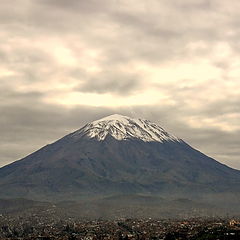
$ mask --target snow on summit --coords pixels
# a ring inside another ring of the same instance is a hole
[[[114,114],[92,122],[87,124],[82,128],[74,133],[73,136],[76,137],[86,136],[90,138],[94,138],[100,141],[104,140],[108,134],[118,140],[139,139],[145,142],[150,142],[155,141],[159,142],[168,141],[181,141],[178,138],[168,133],[162,128],[156,124],[144,119],[137,119],[117,114]]]

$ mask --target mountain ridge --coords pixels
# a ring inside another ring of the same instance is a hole
[[[142,194],[167,198],[183,198],[196,199],[200,198],[211,199],[211,196],[223,193],[226,199],[232,199],[240,194],[240,171],[228,167],[205,155],[192,147],[179,138],[173,137],[160,127],[156,128],[161,133],[165,134],[163,139],[161,134],[158,142],[148,135],[141,135],[140,131],[136,131],[137,137],[132,134],[121,135],[120,140],[110,128],[105,131],[102,138],[98,138],[92,135],[88,136],[85,130],[93,123],[89,123],[80,129],[68,135],[53,143],[46,146],[22,159],[4,167],[0,168],[0,197],[6,198],[13,197],[24,197],[37,200],[76,200],[107,197],[113,195]],[[106,118],[98,120],[91,126],[95,127],[102,122],[109,122]],[[112,124],[117,124],[119,116],[115,115]],[[141,123],[149,124],[153,126],[151,122],[143,119]],[[123,116],[123,121],[130,122]]]

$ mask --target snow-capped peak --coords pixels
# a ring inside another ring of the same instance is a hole
[[[131,118],[128,117],[123,115],[117,114],[112,114],[114,115],[110,115],[106,117],[100,119],[92,122],[92,123],[96,123],[104,121],[111,121],[109,122],[114,121],[119,121],[127,123],[127,120]]]
[[[181,141],[178,138],[168,133],[162,128],[156,124],[144,119],[137,119],[117,114],[111,115],[87,124],[82,128],[74,133],[72,136],[77,137],[86,136],[90,138],[94,138],[100,141],[104,140],[108,136],[106,135],[110,135],[118,140],[137,139],[147,142],[151,142],[155,141],[159,142],[168,141]]]

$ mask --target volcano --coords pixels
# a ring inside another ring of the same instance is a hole
[[[46,146],[22,159],[0,168],[0,198],[24,198],[36,200],[56,200],[61,201],[70,200],[93,199],[116,196],[144,196],[155,196],[159,198],[170,199],[182,198],[227,201],[238,199],[240,191],[240,171],[236,170],[224,165],[193,148],[181,139],[170,134],[156,124],[148,120],[131,118],[126,116],[115,114],[87,124],[80,129],[68,135],[53,143]]]

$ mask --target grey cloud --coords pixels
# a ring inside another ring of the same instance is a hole
[[[1,1],[0,16],[0,23],[3,28],[5,23],[6,25],[7,23],[8,27],[12,27],[11,25],[18,22],[26,22],[27,15],[28,11],[29,1],[27,0],[22,0],[20,5],[17,0],[14,0],[10,1],[4,0]]]
[[[175,1],[176,6],[181,7],[179,8],[187,9],[185,8],[192,10],[197,10],[201,9],[206,10],[212,9],[211,8],[213,5],[213,1],[207,0],[199,0],[195,1],[191,0],[181,1],[177,0],[179,1]]]
[[[225,114],[234,113],[239,113],[240,111],[240,98],[232,97],[234,98],[227,98],[229,99],[224,98],[221,100],[215,101],[214,103],[210,104],[207,105],[200,113],[210,117],[213,116],[220,116]]]
[[[161,2],[155,1],[151,1],[144,12],[137,12],[132,4],[119,1],[59,1],[31,1],[30,8],[28,14],[29,36],[37,31],[58,37],[66,34],[77,35],[80,41],[88,42],[93,47],[103,50],[106,59],[102,61],[102,69],[110,65],[114,68],[116,64],[125,64],[130,61],[137,60],[154,63],[159,63],[173,59],[180,58],[190,57],[195,54],[207,54],[209,51],[199,53],[194,50],[186,49],[186,46],[193,41],[203,40],[208,46],[211,42],[225,40],[226,36],[224,29],[233,29],[233,26],[226,25],[226,21],[224,22],[218,20],[218,15],[214,14],[214,7],[209,9],[207,1],[165,1]],[[187,10],[183,12],[182,5],[193,6],[196,12]],[[151,5],[155,6],[161,13],[156,15],[157,10],[151,9]],[[198,13],[202,8],[206,11],[203,13]],[[155,10],[155,14],[151,14],[151,10]],[[210,5],[218,5],[215,2]],[[162,7],[165,11],[160,11]],[[91,16],[93,12],[96,16]],[[209,25],[204,23],[209,21]],[[69,47],[72,47],[70,42]]]
[[[59,9],[63,10],[64,12],[69,11],[71,14],[74,13],[78,15],[89,15],[93,17],[97,15],[101,15],[102,17],[112,11],[116,8],[121,5],[121,2],[116,0],[110,1],[112,0],[101,0],[103,1],[93,0],[86,1],[78,0],[70,0],[66,2],[67,1],[61,0],[52,0],[54,1],[48,0],[38,0],[41,6],[43,4],[48,7],[52,6],[51,7],[56,10]]]
[[[119,59],[123,60],[140,58],[146,61],[161,61],[172,58],[177,54],[183,57],[187,54],[185,47],[190,41],[196,41],[200,39],[207,42],[222,39],[222,30],[215,26],[206,27],[205,20],[206,21],[212,22],[211,16],[204,15],[205,21],[199,21],[199,16],[192,14],[185,16],[185,12],[175,11],[177,18],[171,21],[171,8],[166,10],[165,16],[148,14],[140,15],[130,8],[128,11],[124,10],[118,10],[112,7],[109,1],[101,2],[101,8],[98,3],[87,3],[87,5],[97,9],[105,8],[104,14],[97,15],[98,22],[93,17],[89,18],[89,15],[81,15],[85,10],[82,1],[66,1],[68,2],[46,1],[51,5],[55,6],[55,10],[64,7],[68,8],[63,12],[56,12],[48,16],[49,11],[40,14],[36,12],[32,17],[32,21],[36,20],[42,23],[38,27],[48,28],[50,25],[52,31],[58,34],[65,32],[73,31],[80,34],[82,38],[89,42],[94,46],[104,48],[106,53],[106,58],[109,58],[107,64],[112,63],[114,66],[114,60],[119,56],[126,56]],[[108,29],[111,35],[102,35],[100,30]],[[79,11],[79,14],[66,12],[69,7],[75,11]],[[165,4],[159,4],[159,9]],[[57,19],[51,19],[53,14]],[[210,10],[206,8],[206,13]],[[121,4],[118,2],[120,8]]]
[[[39,99],[44,96],[44,94],[40,92],[36,91],[30,92],[21,93],[16,91],[9,91],[9,89],[0,89],[0,106],[3,105],[8,105],[13,102],[16,103],[22,103],[26,104],[26,101],[30,100],[30,104],[33,98],[34,100]],[[7,102],[6,100],[7,98]]]
[[[193,108],[190,110],[186,104],[192,100],[196,100],[198,97],[200,102],[205,96],[205,90],[211,86],[215,86],[217,85],[217,80],[209,80],[206,87],[206,83],[195,85],[197,86],[188,86],[184,87],[176,85],[165,83],[158,83],[154,85],[160,91],[170,95],[177,105],[178,109],[189,111],[191,111],[192,116],[197,115],[204,117],[208,116],[209,117],[217,117],[232,113],[240,113],[240,97],[235,95],[230,95],[226,93],[219,98],[214,101],[208,101],[203,107]],[[192,82],[187,79],[181,79],[181,83],[188,82]],[[213,92],[215,88],[213,87]],[[194,79],[191,80],[194,81]]]
[[[111,4],[110,3],[109,1],[104,1],[100,2],[96,0],[83,1],[75,0],[63,1],[65,0],[38,0],[36,1],[42,4],[42,3],[55,8],[63,8],[64,10],[69,9],[75,11],[79,11],[80,9],[82,13],[83,12],[87,11],[88,13],[94,11],[99,11],[99,9],[106,8],[107,4],[106,6],[107,3]]]
[[[141,84],[142,85],[140,77],[136,74],[129,74],[119,71],[104,71],[106,72],[101,72],[96,74],[92,78],[91,76],[80,85],[76,90],[83,92],[107,93],[114,93],[122,95],[130,94],[132,92],[142,88]]]

